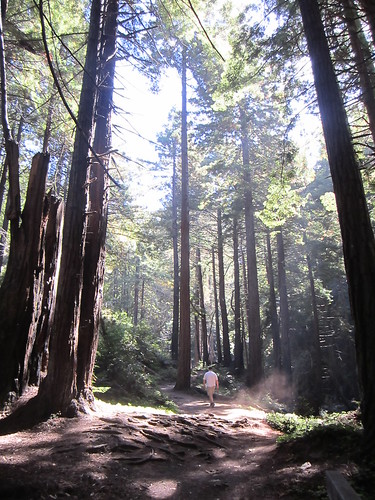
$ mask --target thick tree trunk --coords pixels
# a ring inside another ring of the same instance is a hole
[[[213,246],[212,249],[212,262],[213,284],[214,301],[215,315],[215,322],[216,338],[216,342],[217,360],[220,365],[223,359],[222,356],[222,352],[220,332],[219,309],[218,297],[217,288],[216,269],[215,260],[215,251]]]
[[[41,299],[35,295],[34,279],[37,283],[42,271],[38,266],[40,250],[42,213],[49,156],[40,154],[34,156],[30,173],[28,189],[24,209],[22,213],[22,223],[19,227],[19,208],[18,169],[18,148],[15,143],[11,143],[12,153],[12,159],[8,158],[10,178],[16,182],[16,188],[10,189],[12,202],[8,213],[11,217],[11,236],[9,260],[3,282],[0,291],[0,343],[3,347],[0,351],[0,400],[2,404],[7,401],[9,393],[14,393],[17,397],[24,391],[27,378],[28,363],[35,337],[35,330],[29,330],[35,305],[34,299]]]
[[[240,271],[239,260],[238,237],[238,222],[236,217],[234,215],[233,224],[233,251],[234,273],[234,325],[235,329],[234,350],[234,368],[239,375],[243,370],[244,366],[243,359],[243,347],[241,331],[241,315],[240,292]]]
[[[177,221],[178,217],[177,202],[177,179],[176,156],[176,147],[174,141],[173,146],[173,163],[172,186],[172,231],[173,253],[173,319],[172,326],[171,349],[172,360],[177,360],[178,358],[179,316],[179,267],[178,244],[178,225]]]
[[[271,323],[271,327],[273,346],[273,354],[274,366],[275,370],[280,371],[281,369],[281,352],[280,331],[280,327],[277,312],[277,307],[275,290],[272,255],[270,236],[269,231],[267,231],[266,239],[267,247],[267,254],[266,265],[267,277],[269,288],[269,304]]]
[[[249,359],[247,383],[250,387],[256,385],[261,379],[263,375],[262,354],[261,326],[260,319],[260,307],[257,266],[254,214],[252,187],[252,182],[250,168],[249,145],[247,125],[247,119],[243,110],[240,110],[241,126],[241,137],[243,161],[245,192],[245,218],[246,240],[247,271],[248,283],[248,318],[249,340]]]
[[[282,371],[290,381],[292,375],[290,347],[289,328],[289,311],[285,264],[285,254],[282,230],[280,229],[277,233],[277,244],[278,266],[278,278],[280,302],[280,323],[281,345],[281,357]]]
[[[115,58],[118,11],[119,5],[117,0],[108,0],[105,4],[105,11],[101,36],[99,82],[96,113],[97,117],[96,122],[93,149],[101,160],[92,157],[87,182],[87,201],[88,211],[86,219],[82,298],[81,303],[77,360],[77,389],[79,396],[90,403],[93,401],[92,380],[98,341],[101,310],[102,305],[105,262],[105,245],[107,225],[109,184],[108,171],[111,157],[110,153],[112,141],[111,130],[111,123],[115,69]],[[134,300],[138,306],[138,297]],[[135,310],[135,319],[139,314]]]
[[[182,50],[182,104],[181,153],[181,256],[180,295],[180,324],[179,347],[178,365],[177,378],[175,388],[179,390],[190,389],[191,351],[190,301],[190,234],[189,207],[189,187],[188,164],[187,120],[187,115],[186,54],[186,47],[184,46]]]
[[[50,356],[47,376],[41,383],[39,391],[39,399],[44,406],[43,410],[47,413],[59,411],[63,414],[76,414],[76,405],[72,402],[78,397],[77,378],[77,354],[83,280],[83,265],[85,244],[86,210],[86,182],[88,177],[89,157],[89,146],[92,142],[92,138],[97,94],[99,44],[101,37],[101,0],[92,0],[90,25],[86,58],[78,116],[78,126],[76,133],[70,176],[63,235],[61,264],[54,318],[51,327]]]
[[[312,64],[315,83],[335,195],[343,243],[343,249],[352,313],[354,319],[358,369],[362,393],[362,419],[364,427],[364,448],[373,458],[375,447],[375,338],[374,334],[375,314],[375,242],[360,173],[353,149],[351,137],[346,115],[330,56],[328,44],[326,39],[317,0],[299,0],[305,33]]]
[[[227,309],[225,291],[225,279],[224,260],[223,239],[221,210],[218,208],[217,217],[218,241],[218,260],[219,282],[219,300],[221,313],[223,345],[223,364],[228,367],[231,363],[231,359],[229,335],[229,331]]]

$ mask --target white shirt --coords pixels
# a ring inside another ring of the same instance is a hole
[[[206,383],[207,387],[213,387],[215,386],[218,379],[217,375],[212,371],[211,370],[207,372],[206,372],[204,376],[204,382]]]

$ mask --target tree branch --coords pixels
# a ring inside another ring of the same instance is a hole
[[[188,0],[188,4],[190,8],[197,20],[207,39],[212,47],[217,53],[222,60],[225,61],[224,57],[221,54],[212,41],[206,30],[203,25],[199,17],[192,4],[191,0]]]
[[[38,7],[40,15],[42,35],[43,44],[45,49],[46,56],[49,68],[58,92],[61,99],[65,107],[76,126],[84,138],[87,142],[88,147],[90,151],[96,160],[101,166],[108,177],[118,188],[122,189],[118,182],[112,177],[108,170],[105,166],[102,161],[91,146],[90,142],[84,133],[78,122],[77,118],[71,109],[65,97],[60,84],[57,77],[53,66],[51,57],[46,36],[45,24],[44,21],[45,15],[43,11],[43,0],[39,0],[39,6],[37,5],[36,0],[34,0],[35,5]]]
[[[1,8],[0,17],[0,77],[1,105],[2,125],[4,137],[7,144],[12,138],[8,120],[7,109],[7,89],[6,80],[5,57],[4,45],[3,22],[3,10],[6,10]]]

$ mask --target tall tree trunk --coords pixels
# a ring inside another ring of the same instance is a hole
[[[284,242],[281,227],[277,233],[277,244],[278,266],[278,278],[280,302],[280,322],[281,344],[281,357],[282,371],[290,381],[292,373],[291,362],[290,344],[289,331],[289,312],[287,288],[286,278]]]
[[[181,265],[180,288],[180,324],[179,347],[177,378],[175,388],[181,390],[190,388],[191,342],[190,315],[190,271],[189,267],[190,253],[190,246],[189,195],[188,158],[187,125],[187,103],[186,66],[186,46],[182,47],[182,104],[181,153]]]
[[[225,279],[224,260],[223,239],[221,210],[218,208],[217,215],[218,243],[218,260],[219,282],[219,300],[221,313],[223,341],[223,364],[228,367],[231,363],[231,358],[229,336],[229,331],[227,309],[225,291]]]
[[[243,334],[246,339],[246,333],[245,331],[247,326],[247,331],[250,324],[249,316],[248,297],[248,282],[247,277],[246,262],[245,253],[241,245],[242,268],[243,282],[243,289],[242,308],[245,313],[246,317],[246,322],[244,317],[243,320],[244,320],[243,324],[244,326],[243,330],[244,334]],[[249,358],[247,344],[245,341],[244,346],[244,350],[246,363],[246,367],[249,368]]]
[[[281,370],[281,354],[280,331],[280,327],[277,312],[277,307],[275,290],[274,279],[272,256],[270,236],[268,229],[266,236],[267,250],[267,254],[266,265],[267,277],[269,288],[270,315],[271,319],[271,327],[273,346],[273,352],[274,368],[279,371]]]
[[[111,124],[114,85],[117,24],[119,0],[106,0],[104,6],[103,21],[100,44],[99,66],[99,85],[97,90],[96,119],[93,149],[100,159],[92,157],[87,178],[87,202],[88,212],[86,216],[85,242],[83,272],[83,281],[77,356],[77,391],[79,396],[89,403],[93,402],[92,379],[98,342],[101,311],[103,296],[103,290],[105,263],[105,245],[107,225],[109,184],[108,170],[110,165],[111,156],[110,152],[112,143]]]
[[[200,323],[200,317],[199,292],[200,294],[199,287],[198,266],[198,262],[196,262],[195,269],[195,282],[194,291],[191,299],[194,321],[195,332],[194,339],[194,366],[201,360],[201,346]]]
[[[354,58],[358,73],[361,87],[361,96],[367,112],[370,130],[375,145],[375,69],[371,57],[371,51],[365,36],[362,30],[361,24],[356,9],[352,0],[341,0],[344,7],[344,17],[347,25],[354,56]]]
[[[197,277],[199,289],[199,314],[201,319],[202,331],[202,345],[203,363],[207,365],[209,361],[208,360],[208,338],[207,323],[205,303],[204,298],[203,279],[202,275],[201,258],[200,248],[198,246],[196,250],[197,266]]]
[[[9,259],[5,275],[0,290],[0,343],[3,347],[0,351],[0,403],[7,402],[9,392],[18,396],[23,393],[26,383],[29,358],[35,337],[35,330],[29,331],[35,305],[34,300],[41,297],[35,295],[36,290],[34,286],[41,275],[41,271],[38,267],[40,250],[42,213],[49,156],[38,153],[33,159],[25,205],[22,214],[22,224],[19,226],[19,196],[13,195],[14,203],[9,206],[11,217],[11,237]],[[18,177],[14,172],[18,167],[18,148],[16,143],[9,143],[10,148],[13,154],[12,161],[7,160],[10,174],[9,178],[18,181]],[[16,193],[17,189],[9,191]]]
[[[173,145],[173,163],[172,186],[172,231],[173,253],[173,319],[172,326],[171,349],[172,360],[178,360],[179,315],[179,267],[178,244],[178,224],[177,195],[177,177],[176,154],[176,145],[174,140]]]
[[[241,315],[240,292],[240,276],[239,259],[238,236],[238,222],[236,216],[233,217],[233,246],[234,278],[234,325],[235,329],[234,350],[234,367],[237,373],[241,373],[244,367],[243,360],[243,348],[241,330]]]
[[[330,56],[329,49],[320,14],[318,2],[314,0],[299,0],[303,23],[312,65],[316,89],[337,206],[343,244],[343,251],[352,312],[354,320],[358,370],[362,393],[361,411],[364,428],[364,448],[374,457],[375,443],[375,350],[374,326],[375,322],[375,242],[359,168],[352,145],[352,140],[342,99]]]
[[[90,164],[89,155],[89,147],[92,143],[98,80],[98,56],[101,37],[101,0],[92,0],[91,14],[84,74],[79,107],[78,118],[70,176],[63,233],[61,264],[54,318],[51,328],[50,356],[47,376],[40,385],[39,399],[44,406],[43,410],[47,413],[60,411],[64,414],[76,413],[77,407],[73,402],[78,396],[77,377],[77,362],[78,341],[83,283],[83,268],[86,233],[86,184]]]
[[[217,360],[220,365],[223,360],[222,356],[222,352],[220,332],[219,309],[218,297],[217,290],[216,267],[215,262],[215,251],[213,246],[212,249],[212,261],[213,283],[214,302],[215,314],[215,322],[216,338],[216,342]]]
[[[247,271],[248,281],[248,301],[249,359],[247,383],[250,387],[256,385],[261,379],[263,375],[260,312],[260,306],[258,282],[256,248],[255,235],[254,212],[252,189],[252,181],[250,168],[249,144],[247,119],[246,115],[242,109],[240,109],[241,129],[241,137],[243,161],[245,192],[245,218],[246,240]]]

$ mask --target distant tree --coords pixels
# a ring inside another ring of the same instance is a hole
[[[222,348],[220,332],[219,308],[219,303],[217,289],[216,269],[215,258],[215,250],[213,246],[211,250],[212,260],[212,266],[213,286],[215,318],[216,343],[217,359],[218,363],[221,364],[223,359],[222,356]]]
[[[226,301],[225,288],[224,252],[223,232],[222,223],[222,213],[220,208],[217,212],[218,252],[218,261],[219,283],[219,300],[222,324],[222,334],[223,356],[223,362],[224,366],[230,366],[231,362],[231,357],[229,335],[228,314]]]
[[[202,355],[203,363],[207,365],[209,362],[208,339],[207,319],[204,295],[203,278],[202,269],[201,256],[201,252],[198,246],[196,250],[197,264],[197,278],[199,293],[199,312],[201,321],[202,329]]]
[[[285,264],[285,255],[283,234],[281,228],[279,228],[276,235],[277,240],[278,270],[278,274],[280,302],[280,326],[281,348],[281,363],[282,371],[290,382],[292,375],[291,357],[290,346],[290,325],[289,314],[288,295]]]
[[[238,230],[238,222],[235,214],[233,220],[233,251],[234,273],[234,325],[235,329],[234,348],[234,367],[239,375],[244,370],[243,352],[243,346],[241,328],[241,310],[240,287],[240,272],[239,253]]]
[[[281,370],[281,354],[280,331],[279,319],[278,319],[276,298],[275,289],[272,253],[271,248],[270,233],[267,229],[266,238],[267,253],[266,262],[267,277],[269,289],[269,304],[271,327],[273,347],[273,365],[276,370]]]
[[[173,166],[172,183],[172,231],[173,253],[173,315],[171,348],[172,360],[178,360],[178,348],[179,326],[179,264],[178,241],[178,205],[177,186],[176,143],[173,138],[172,155]]]
[[[316,293],[314,275],[310,255],[307,253],[306,257],[310,287],[313,318],[312,321],[312,337],[311,342],[312,350],[311,354],[312,362],[312,370],[311,379],[312,377],[311,391],[308,398],[312,406],[312,410],[316,415],[319,412],[323,398],[322,383],[323,374],[322,369],[322,363],[321,342],[319,322],[319,316]]]

